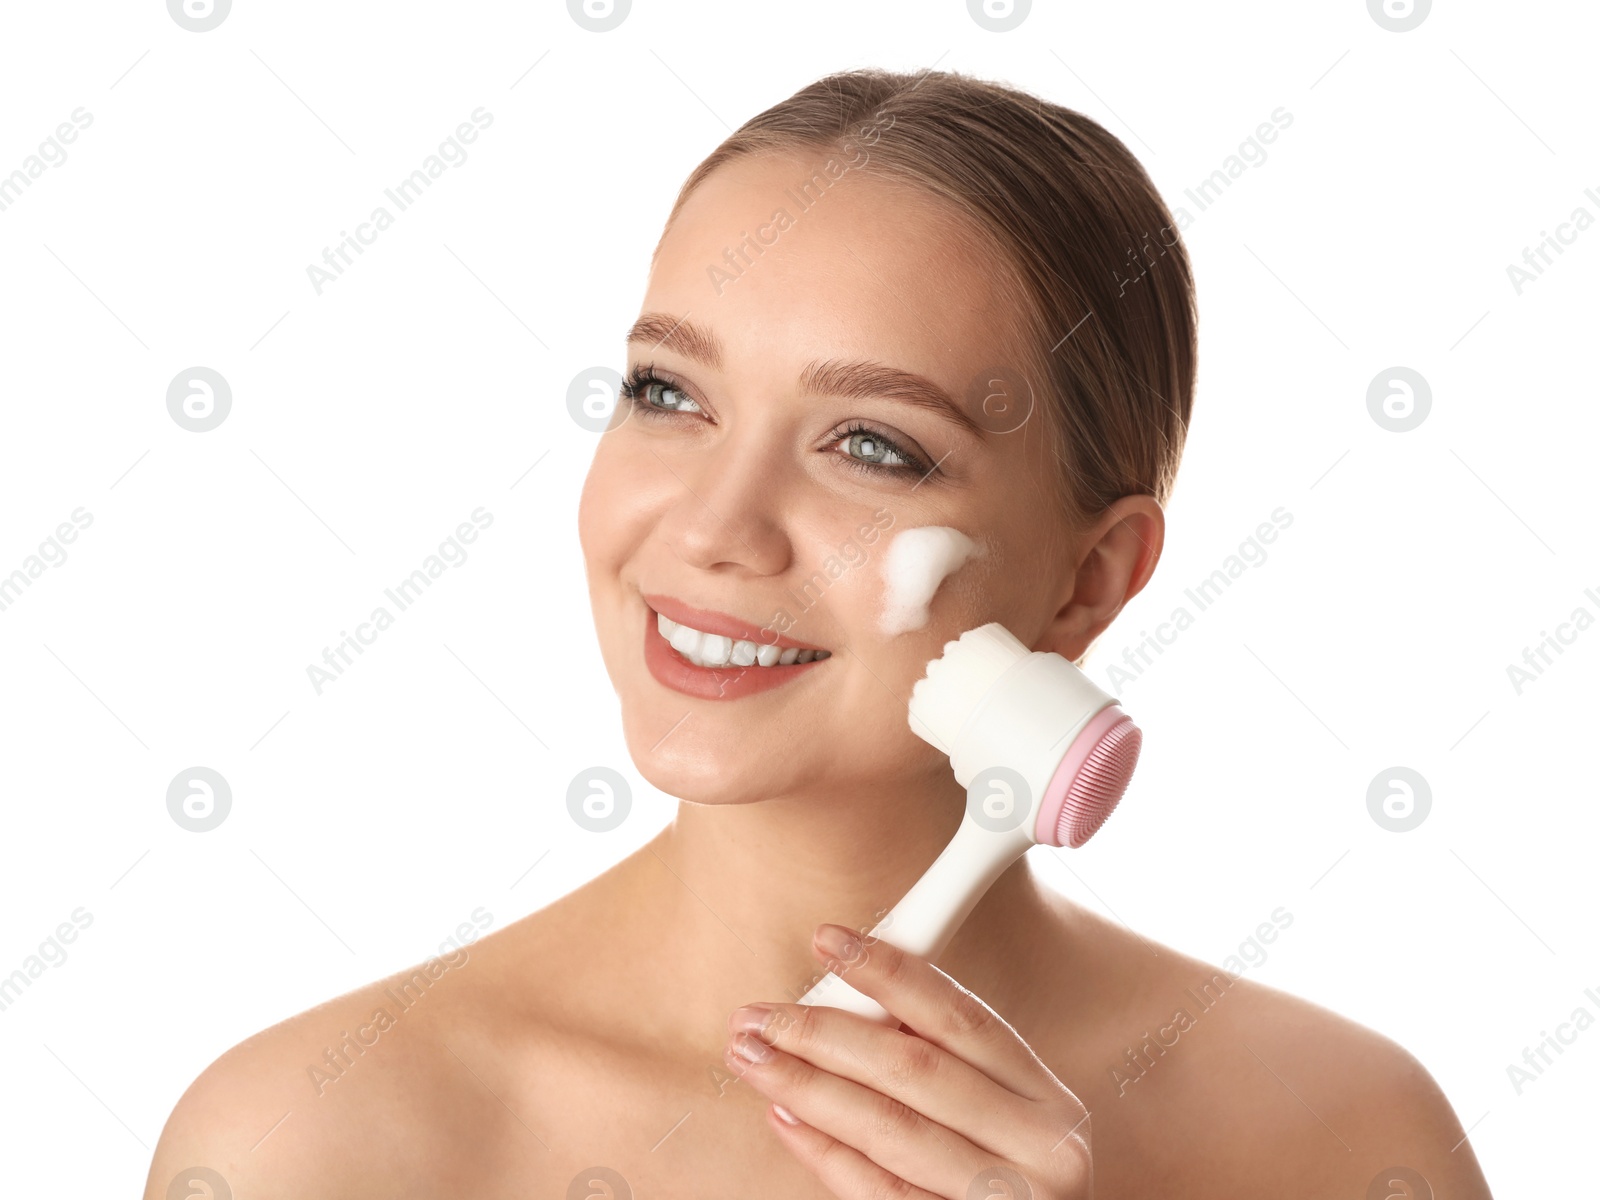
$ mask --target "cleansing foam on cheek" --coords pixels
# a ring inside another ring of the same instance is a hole
[[[952,527],[927,526],[903,530],[896,535],[888,549],[883,570],[886,591],[879,621],[881,631],[889,637],[921,628],[927,623],[931,599],[947,576],[971,557],[985,553],[983,545]]]

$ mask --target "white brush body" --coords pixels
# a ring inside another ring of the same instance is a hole
[[[955,836],[917,882],[867,936],[881,940],[921,957],[935,960],[993,882],[1036,842],[1035,831],[1047,787],[1078,731],[1115,699],[1093,684],[1076,666],[1057,654],[1031,652],[999,623],[987,624],[948,642],[913,690],[907,719],[914,732],[949,755],[956,780],[969,790],[967,807]],[[881,1006],[830,971],[799,999],[800,1004],[826,1004],[889,1024],[895,1020]],[[987,775],[991,768],[1007,769],[1006,780]]]

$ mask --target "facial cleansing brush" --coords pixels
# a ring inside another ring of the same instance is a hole
[[[907,714],[912,731],[948,755],[956,778],[968,791],[967,807],[958,832],[920,879],[868,935],[925,958],[936,958],[991,884],[1034,844],[1079,848],[1095,833],[1121,799],[1137,761],[1143,735],[1115,701],[1061,654],[1031,651],[1000,623],[988,623],[947,643],[913,688]],[[891,1025],[896,1020],[879,1004],[829,972],[797,1001],[802,1004],[826,1004]]]

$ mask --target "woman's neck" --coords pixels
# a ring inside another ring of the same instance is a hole
[[[961,821],[965,792],[951,779],[934,797],[907,795],[894,804],[830,804],[813,797],[781,797],[752,804],[709,806],[680,803],[675,821],[606,877],[615,900],[615,986],[652,998],[646,1017],[654,1044],[681,1039],[698,1052],[724,1039],[727,1014],[744,1002],[797,1000],[826,969],[811,952],[812,932],[825,920],[867,932],[909,890],[954,834]],[[999,876],[936,962],[961,982],[994,1004],[1027,984],[1029,973],[1023,939],[1049,911],[1048,900],[1024,857]]]

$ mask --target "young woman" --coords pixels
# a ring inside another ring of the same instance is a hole
[[[470,967],[386,979],[275,1026],[222,1055],[177,1104],[155,1155],[147,1196],[186,1195],[212,1172],[243,1196],[765,1197],[1488,1196],[1455,1114],[1427,1072],[1401,1047],[1322,1008],[1151,943],[1050,891],[1024,857],[991,888],[936,964],[860,937],[922,873],[960,824],[965,799],[946,758],[907,728],[908,692],[950,637],[997,620],[1030,646],[1078,660],[1151,576],[1163,545],[1163,515],[1190,419],[1197,337],[1190,264],[1169,212],[1127,147],[1082,114],[959,73],[858,70],[821,79],[742,126],[686,180],[655,253],[617,413],[599,443],[580,503],[580,529],[596,631],[638,773],[682,802],[670,827],[597,880],[470,947]],[[946,525],[983,544],[936,591],[924,626],[889,636],[879,626],[885,545],[899,530]],[[898,1027],[795,1001],[830,963],[895,1016]]]

